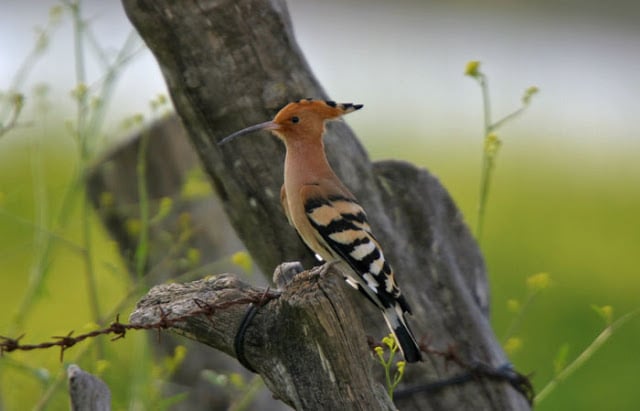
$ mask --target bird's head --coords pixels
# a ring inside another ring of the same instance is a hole
[[[273,120],[254,125],[238,131],[224,138],[219,144],[224,144],[233,139],[242,135],[261,130],[270,130],[277,136],[287,143],[304,140],[313,139],[320,139],[324,131],[325,121],[339,118],[343,115],[358,110],[364,106],[360,104],[342,103],[319,100],[303,99],[288,104],[277,113]]]

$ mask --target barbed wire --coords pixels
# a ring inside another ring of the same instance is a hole
[[[425,384],[421,384],[405,388],[394,392],[394,398],[398,399],[411,396],[417,393],[433,391],[453,385],[465,383],[482,377],[507,382],[516,390],[532,405],[535,394],[534,389],[529,377],[515,370],[512,364],[508,362],[496,367],[477,360],[469,361],[464,360],[457,351],[455,344],[449,344],[445,350],[437,349],[433,347],[428,339],[423,338],[419,345],[421,350],[426,353],[438,356],[443,358],[445,362],[445,368],[448,363],[453,363],[467,371],[452,377]]]
[[[195,298],[193,302],[197,308],[186,313],[172,317],[172,312],[167,312],[159,306],[157,307],[159,319],[154,322],[146,324],[130,324],[121,322],[117,313],[115,320],[107,327],[74,336],[74,331],[70,331],[66,336],[51,336],[52,340],[33,344],[24,344],[20,341],[25,337],[25,333],[16,338],[0,336],[0,356],[15,351],[27,351],[60,347],[60,361],[62,362],[66,350],[85,340],[103,335],[114,335],[113,341],[124,338],[128,330],[144,330],[157,329],[158,333],[190,318],[202,315],[210,317],[214,314],[216,310],[225,309],[235,305],[256,304],[263,305],[280,294],[267,292],[257,295],[239,298],[214,304]]]

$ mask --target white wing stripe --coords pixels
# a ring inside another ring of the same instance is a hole
[[[351,257],[356,260],[361,261],[376,249],[375,243],[369,241],[369,242],[361,244],[355,247],[350,253]]]

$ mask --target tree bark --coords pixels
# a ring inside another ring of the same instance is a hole
[[[282,261],[300,260],[307,266],[313,265],[313,258],[288,225],[280,207],[278,195],[282,181],[283,147],[273,138],[262,136],[245,137],[221,148],[216,143],[232,131],[269,119],[287,102],[304,97],[328,98],[312,74],[295,42],[292,27],[283,2],[258,0],[179,2],[163,0],[123,0],[127,14],[159,62],[176,108],[207,173],[211,178],[232,225],[263,272],[269,272]],[[398,276],[398,281],[415,313],[409,320],[415,333],[437,347],[454,346],[458,356],[468,362],[481,361],[496,367],[508,362],[488,322],[488,288],[482,256],[460,213],[444,188],[428,172],[402,162],[371,163],[362,147],[346,124],[341,121],[330,124],[325,140],[330,162],[367,210],[371,224]],[[435,392],[417,394],[396,403],[402,410],[487,409],[529,409],[526,400],[507,383],[480,377],[469,383]],[[410,386],[436,381],[464,371],[434,355],[428,355],[425,363],[407,366],[404,383]],[[364,323],[366,333],[379,339],[388,332],[379,313],[359,295],[351,292],[353,310]],[[312,391],[329,392],[330,387],[312,385],[306,395],[314,395]],[[354,356],[353,363],[369,364]],[[265,369],[259,361],[255,369]],[[359,371],[366,375],[366,365]]]
[[[215,348],[232,356],[236,355],[234,341],[247,310],[246,300],[258,301],[263,298],[267,301],[258,310],[242,340],[248,364],[258,372],[276,397],[297,410],[390,410],[395,409],[382,385],[374,380],[363,328],[354,308],[348,290],[344,288],[339,274],[331,271],[323,275],[306,272],[296,275],[282,291],[279,297],[266,297],[270,292],[247,285],[229,274],[185,284],[156,285],[138,305],[130,320],[136,324],[153,324],[161,321],[172,322],[177,318],[189,317],[172,325],[177,332]],[[206,314],[191,315],[194,311]]]

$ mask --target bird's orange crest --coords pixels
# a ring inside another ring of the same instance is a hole
[[[316,121],[322,121],[334,119],[364,107],[360,104],[344,103],[338,103],[331,101],[302,99],[295,102],[289,103],[278,112],[274,119],[275,123],[283,123],[288,121],[297,116],[314,117]]]
[[[343,115],[357,110],[363,107],[363,104],[341,103],[337,103],[333,101],[316,100],[308,99],[302,99],[288,104],[280,110],[272,121],[269,121],[245,128],[230,135],[221,140],[219,144],[224,144],[236,137],[260,130],[270,130],[282,139],[286,141],[290,139],[296,140],[302,137],[307,138],[321,138],[324,131],[324,125],[325,121],[339,118]]]
[[[362,108],[362,105],[355,105],[351,103],[337,103],[333,101],[303,99],[288,104],[278,112],[273,121],[277,127],[273,129],[274,134],[286,141],[290,139],[296,140],[300,139],[317,138],[321,138],[324,131],[324,125],[327,120],[337,119],[343,115]]]

